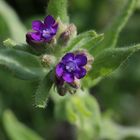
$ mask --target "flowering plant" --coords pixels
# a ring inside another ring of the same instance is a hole
[[[45,108],[49,99],[54,101],[54,108],[56,118],[62,120],[66,120],[76,125],[78,138],[79,140],[104,139],[110,139],[113,135],[104,135],[104,129],[106,123],[112,127],[111,129],[105,131],[109,131],[113,128],[118,134],[118,127],[113,123],[102,117],[96,99],[89,93],[89,89],[97,84],[105,77],[110,76],[117,69],[124,64],[133,53],[140,50],[140,44],[135,45],[122,48],[116,46],[119,34],[133,12],[137,1],[135,0],[129,0],[120,14],[104,34],[99,34],[92,30],[77,34],[77,26],[69,22],[69,17],[67,13],[67,0],[50,0],[47,9],[47,15],[43,21],[39,20],[32,21],[32,31],[27,31],[20,22],[16,21],[20,27],[19,34],[13,34],[13,38],[5,40],[1,43],[0,54],[0,65],[1,65],[9,69],[12,74],[21,80],[38,81],[38,87],[35,94],[35,107]],[[120,139],[126,136],[123,133],[116,137],[116,139]],[[7,121],[10,118],[6,117]]]

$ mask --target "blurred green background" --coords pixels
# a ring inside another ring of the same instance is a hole
[[[23,81],[15,78],[11,75],[7,69],[0,67],[0,117],[6,109],[12,110],[18,119],[25,124],[35,131],[47,140],[53,139],[56,140],[75,140],[76,138],[74,126],[71,125],[67,122],[60,122],[56,120],[53,116],[54,106],[53,102],[49,99],[48,106],[45,110],[35,108],[34,103],[34,94],[38,83],[34,81],[34,82]],[[95,87],[91,88],[91,92],[97,99],[100,105],[101,111],[103,112],[107,111],[111,113],[115,121],[125,126],[140,126],[140,53],[135,53],[129,59],[125,64],[125,65],[118,70],[114,72],[111,76],[104,79]],[[79,33],[92,28],[93,29],[100,33],[103,33],[105,29],[113,20],[114,16],[118,14],[121,9],[123,4],[125,0],[69,0],[69,5],[68,5],[71,22],[75,23],[78,29]],[[46,8],[48,1],[46,0],[6,0],[7,3],[12,6],[17,13],[22,22],[26,25],[27,29],[31,29],[31,23],[33,19],[41,19],[45,16]],[[137,5],[137,8],[125,27],[121,33],[119,39],[118,46],[123,47],[128,45],[132,45],[140,42],[140,5]],[[10,36],[5,22],[0,15],[0,40],[2,41]],[[0,118],[0,140],[9,140],[9,139],[2,124],[2,120]],[[130,140],[134,140],[132,137]]]

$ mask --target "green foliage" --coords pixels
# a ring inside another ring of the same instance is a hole
[[[22,44],[18,44],[18,42],[24,42],[25,40],[26,29],[22,24],[13,9],[7,5],[4,1],[0,0],[0,20],[0,24],[4,27],[3,31],[0,26],[0,32],[2,31],[2,36],[11,36],[15,41],[8,39],[3,42],[4,46],[1,46],[0,51],[0,66],[5,67],[17,77],[21,79],[28,80],[34,80],[39,81],[39,85],[36,92],[35,97],[35,103],[36,107],[45,108],[47,104],[48,97],[51,96],[53,100],[54,104],[54,108],[55,119],[69,122],[75,125],[77,129],[78,140],[104,139],[117,140],[121,140],[127,137],[133,136],[134,137],[140,138],[140,128],[127,128],[116,124],[109,118],[102,118],[100,110],[97,102],[95,98],[88,93],[89,84],[91,86],[96,85],[102,78],[109,75],[126,62],[131,55],[140,50],[140,44],[129,47],[119,48],[115,48],[117,43],[118,38],[121,31],[134,11],[137,0],[127,0],[126,5],[111,25],[106,31],[104,35],[102,34],[97,34],[94,30],[90,30],[79,34],[75,37],[69,40],[67,45],[63,47],[58,43],[59,35],[66,29],[61,29],[53,41],[55,42],[50,42],[47,44],[48,50],[47,49],[41,53],[43,56],[48,55],[49,61],[47,60],[51,66],[51,68],[46,67],[43,63],[42,56],[40,56],[27,50],[26,45]],[[80,50],[84,49],[88,51],[95,59],[91,70],[82,81],[82,85],[81,89],[78,89],[75,95],[66,94],[64,97],[60,97],[56,91],[52,87],[55,85],[54,80],[55,74],[51,72],[55,69],[56,62],[53,63],[50,56],[53,54],[53,57],[59,61],[65,53]],[[3,117],[3,121],[4,127],[8,135],[11,140],[43,140],[37,134],[19,122],[17,120],[10,111],[5,111]],[[50,0],[47,9],[47,13],[53,15],[57,19],[61,18],[56,22],[62,21],[60,29],[68,26],[69,20],[67,13],[67,0]],[[1,93],[1,103],[3,106],[3,98]],[[81,8],[85,6],[81,1]],[[24,93],[28,98],[26,91],[24,89]],[[2,114],[3,110],[0,110],[0,114]],[[40,117],[40,113],[38,116]],[[10,86],[11,90],[11,83]]]
[[[45,108],[47,104],[47,100],[49,96],[49,92],[53,84],[53,81],[51,79],[51,72],[47,74],[39,84],[39,86],[36,92],[35,97],[35,104],[36,106],[41,108]]]
[[[0,14],[0,39],[1,43],[4,39],[8,38],[6,37],[10,35],[9,29],[8,31],[8,27],[5,21],[4,22],[4,18],[1,16],[1,12]]]
[[[96,36],[92,38],[84,44],[80,46],[82,47],[80,48],[83,48],[87,50],[92,54],[93,54],[94,50],[95,47],[104,39],[104,35],[102,34],[98,34],[100,35],[96,35]]]
[[[140,50],[140,45],[138,44],[139,45],[130,46],[132,47],[117,48],[113,48],[107,49],[95,57],[95,62],[93,64],[94,69],[92,69],[92,71],[88,74],[93,78],[91,79],[95,79],[101,77],[106,76],[113,72],[115,70],[128,59],[128,57],[132,55],[135,52]]]
[[[48,7],[47,8],[47,14],[53,15],[55,18],[61,17],[60,18],[63,22],[68,23],[69,22],[69,18],[67,14],[67,0],[50,0],[49,3]]]
[[[107,30],[105,33],[105,37],[103,41],[104,42],[102,42],[96,47],[94,51],[94,55],[96,55],[100,52],[104,50],[106,48],[112,48],[116,47],[116,45],[118,38],[119,34],[126,24],[128,20],[132,14],[134,12],[137,0],[127,0],[127,2],[125,6],[121,12],[120,11],[120,15],[116,16],[116,20],[115,18],[114,21],[111,25]]]
[[[20,51],[15,49],[5,48],[1,48],[0,51],[0,65],[3,66],[4,66],[17,77],[26,80],[37,80],[44,76],[44,75],[46,72],[46,71],[42,66],[40,61],[38,57],[26,52]]]
[[[16,41],[20,43],[21,43],[25,42],[25,38],[26,30],[23,24],[22,24],[14,10],[8,5],[7,4],[7,3],[2,0],[0,0],[0,14],[6,23],[6,24],[8,27],[8,29],[12,38]]]
[[[64,48],[64,53],[71,51],[74,51],[80,48],[87,49],[89,49],[87,50],[94,48],[102,39],[103,41],[103,35],[101,34],[98,35],[94,30],[89,30],[91,31],[87,31],[78,35],[78,36],[69,41],[69,42],[65,49]]]
[[[6,110],[3,115],[3,124],[6,131],[10,139],[11,140],[43,140],[43,138],[42,138],[29,128],[23,124],[18,121],[11,111],[7,110]]]
[[[76,125],[78,133],[78,139],[81,140],[86,140],[84,139],[90,140],[97,137],[99,133],[100,129],[101,118],[99,108],[95,98],[90,95],[89,94],[86,90],[82,91],[83,90],[78,90],[76,94],[72,96],[70,95],[68,95],[64,97],[57,97],[57,95],[54,95],[54,97],[52,97],[60,100],[54,100],[56,104],[55,105],[55,115],[57,119],[62,120],[66,120],[75,125]]]

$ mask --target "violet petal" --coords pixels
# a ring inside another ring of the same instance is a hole
[[[48,15],[44,20],[44,24],[48,27],[52,26],[55,22],[55,19],[50,15]]]
[[[55,23],[52,27],[55,33],[55,35],[58,29],[58,23]]]
[[[74,75],[75,75],[77,79],[81,79],[82,78],[86,75],[86,71],[85,68],[81,67],[75,71]]]
[[[50,29],[50,33],[51,35],[55,35],[57,31],[57,29],[52,27]]]
[[[83,54],[79,54],[75,56],[75,60],[78,66],[83,66],[87,64],[87,57]]]
[[[40,20],[36,20],[32,22],[32,29],[36,31],[42,31],[44,27],[44,25]]]
[[[62,62],[65,63],[69,61],[73,61],[74,59],[74,54],[72,53],[68,53],[62,58]]]
[[[63,72],[63,77],[62,77],[64,81],[68,82],[66,83],[70,83],[74,82],[74,78],[73,74],[65,72],[64,74]]]
[[[37,41],[39,40],[34,40],[31,35],[34,33],[32,32],[28,32],[26,35],[26,42],[31,45],[36,44],[36,46],[38,42],[39,44],[44,42],[44,39],[42,37],[41,40]]]
[[[31,35],[32,39],[36,41],[41,41],[42,40],[41,35],[41,33],[39,32],[32,32]]]
[[[61,77],[64,71],[64,65],[61,63],[60,63],[56,66],[56,70],[55,71],[57,76],[60,77]]]

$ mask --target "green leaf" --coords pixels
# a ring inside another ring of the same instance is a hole
[[[59,17],[60,17],[60,19],[64,22],[68,23],[69,22],[69,18],[67,14],[67,0],[50,0],[47,8],[47,14],[53,15],[56,19]]]
[[[11,35],[10,34],[9,29],[8,31],[8,27],[4,19],[1,15],[1,12],[0,15],[0,42],[1,42],[7,38],[7,36]]]
[[[102,34],[100,34],[92,38],[80,47],[86,49],[92,54],[93,54],[94,48],[104,39],[104,35]]]
[[[47,104],[47,100],[49,96],[50,90],[53,84],[53,81],[51,79],[51,73],[52,72],[48,73],[45,77],[40,83],[35,95],[35,104],[36,106],[41,108],[45,108]]]
[[[96,138],[99,133],[100,127],[100,113],[98,105],[94,97],[92,97],[85,89],[84,91],[78,90],[76,94],[74,95],[66,95],[63,97],[58,97],[59,100],[56,101],[55,99],[54,100],[56,104],[55,107],[55,117],[60,120],[68,121],[73,124],[78,128],[77,132],[79,140],[90,140],[94,138]],[[52,98],[58,98],[57,97],[57,95],[54,95],[56,96]]]
[[[32,130],[17,120],[16,118],[11,111],[8,110],[4,112],[3,119],[3,124],[6,131],[8,135],[11,140],[43,140],[43,138],[42,138],[36,133]]]
[[[89,76],[93,78],[91,79],[95,79],[100,77],[100,78],[104,76],[106,76],[113,72],[115,70],[128,59],[128,57],[132,55],[135,52],[140,50],[140,44],[137,45],[129,47],[119,48],[114,48],[106,49],[106,50],[95,57],[95,60],[93,64],[93,68],[92,71],[89,72]]]
[[[43,68],[39,59],[39,58],[29,53],[22,51],[17,50],[15,49],[5,48],[1,48],[0,51],[0,65],[5,67],[9,70],[17,77],[21,79],[28,80],[37,80],[44,76],[47,72],[47,70]]]
[[[87,31],[78,35],[78,36],[69,41],[68,45],[65,47],[64,52],[64,53],[75,50],[82,46],[84,46],[87,42],[92,41],[90,40],[97,37],[97,33],[95,31],[91,30],[89,31]]]
[[[116,45],[118,38],[119,34],[126,24],[128,20],[134,11],[137,0],[127,0],[127,2],[125,6],[121,12],[120,11],[120,16],[119,14],[111,25],[107,30],[105,33],[105,37],[103,41],[95,48],[93,54],[94,52],[94,56],[98,54],[98,53],[102,51],[106,48],[114,48]]]
[[[0,14],[5,21],[9,29],[10,33],[9,38],[11,34],[12,40],[13,38],[16,42],[23,43],[25,42],[25,38],[26,30],[24,26],[18,17],[16,13],[7,3],[2,0],[0,0]]]

